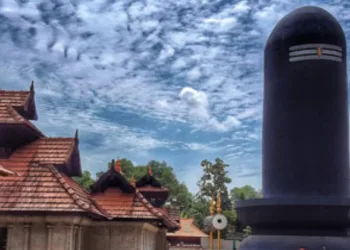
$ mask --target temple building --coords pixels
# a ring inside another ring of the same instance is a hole
[[[181,228],[179,231],[167,233],[167,238],[169,243],[170,249],[171,250],[180,250],[184,249],[189,250],[199,250],[204,249],[202,246],[202,242],[203,240],[207,240],[208,236],[208,235],[203,232],[197,227],[193,224],[194,220],[193,218],[189,218],[187,219],[181,218],[180,221]]]
[[[0,90],[0,250],[93,250],[97,249],[112,250],[160,250],[169,249],[166,237],[166,232],[174,232],[180,229],[178,221],[171,211],[163,207],[169,194],[168,190],[160,186],[158,181],[151,175],[151,169],[141,180],[129,182],[123,174],[119,160],[93,184],[90,193],[78,185],[72,178],[82,175],[80,160],[78,132],[71,138],[53,138],[45,136],[31,121],[37,119],[34,97],[34,87],[32,83],[29,91],[8,91]]]

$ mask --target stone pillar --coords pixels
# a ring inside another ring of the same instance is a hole
[[[73,250],[73,243],[74,243],[73,241],[74,237],[73,239],[74,233],[74,225],[66,225],[66,244],[65,249],[68,250]]]
[[[25,224],[24,227],[24,235],[23,250],[30,250],[30,241],[31,225],[29,224]]]
[[[53,225],[49,224],[47,226],[47,250],[52,250],[52,246],[53,230]]]
[[[108,250],[112,250],[113,245],[112,244],[112,236],[113,238],[112,231],[112,227],[108,227],[108,236],[109,234],[108,239]]]
[[[13,225],[11,224],[7,226],[7,235],[6,250],[11,250],[12,248],[12,240],[13,234],[12,236],[13,232]]]
[[[75,247],[77,248],[73,250],[83,250],[81,249],[82,247],[82,239],[83,227],[81,226],[76,226],[74,229],[74,241],[73,245],[77,246]]]

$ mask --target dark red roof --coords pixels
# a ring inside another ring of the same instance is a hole
[[[97,193],[92,195],[92,199],[95,201],[99,208],[107,214],[110,219],[119,218],[131,218],[158,219],[159,216],[153,212],[150,210],[152,207],[147,208],[147,203],[143,202],[144,197],[140,197],[135,193],[124,193],[121,189],[117,188],[109,188],[103,193]]]
[[[109,219],[144,219],[148,220],[151,219],[162,220],[165,225],[171,230],[176,230],[180,227],[175,221],[171,220],[167,214],[152,206],[142,194],[142,193],[126,180],[121,171],[113,167],[112,167],[98,179],[92,187],[92,199],[98,208],[106,214]]]
[[[194,220],[193,218],[186,219],[182,218],[180,220],[181,229],[179,231],[172,233],[167,233],[167,237],[180,237],[193,238],[197,238],[208,237],[208,235],[203,232],[197,227],[193,224]]]
[[[68,161],[74,149],[75,145],[75,138],[41,138],[37,140],[20,148],[13,153],[10,158],[11,160],[16,161],[36,162],[42,164],[67,164]]]
[[[40,165],[40,164],[7,160],[0,160],[0,165],[16,174],[11,176],[0,177],[0,211],[34,211],[57,212],[90,212],[102,215],[95,207],[90,200],[87,194],[68,177],[64,173],[59,173],[55,167],[51,165]]]
[[[36,120],[37,117],[34,99],[34,89],[32,84],[30,91],[8,91],[0,90],[0,131],[1,135],[0,140],[0,147],[5,147],[12,149],[14,149],[24,144],[35,140],[41,137],[44,137],[44,134],[33,124],[28,120]],[[12,138],[15,133],[16,137]]]

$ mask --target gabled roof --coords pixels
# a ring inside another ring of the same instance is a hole
[[[10,160],[0,160],[0,164],[16,174],[12,176],[0,176],[0,211],[13,212],[40,212],[88,212],[102,216],[102,214],[93,204],[89,199],[89,195],[85,192],[72,180],[63,173],[59,173],[55,167],[51,165],[42,165],[34,163],[22,162],[14,162]]]
[[[158,209],[152,206],[142,194],[134,187],[133,183],[129,183],[122,173],[119,158],[115,165],[102,175],[91,188],[92,191],[91,198],[94,203],[110,220],[117,219],[126,219],[149,220],[149,219],[156,220],[161,220],[171,231],[176,230],[180,227],[175,221],[171,220],[167,214],[163,213]]]
[[[0,147],[6,146],[13,149],[24,144],[35,140],[41,137],[44,137],[44,135],[36,126],[32,124],[29,120],[37,120],[37,115],[35,106],[34,95],[34,87],[32,82],[32,84],[29,91],[8,91],[0,90],[0,132],[3,134],[0,138]],[[12,137],[16,133],[16,138]]]
[[[151,186],[155,188],[161,188],[161,183],[153,176],[150,166],[148,169],[148,173],[139,180],[136,182],[136,186],[139,190],[141,187],[150,186]]]
[[[135,191],[135,187],[129,183],[125,177],[123,176],[122,172],[118,170],[119,169],[113,166],[108,170],[108,171],[101,175],[97,181],[91,186],[91,191],[93,194],[96,193],[103,193],[106,189],[110,188],[114,188],[116,187],[120,189],[125,193],[134,193]],[[119,166],[120,163],[119,158],[116,165]],[[118,163],[119,160],[119,165]]]
[[[34,99],[34,84],[33,81],[31,85],[29,91],[8,91],[0,90],[0,115],[2,109],[3,111],[3,107],[11,107],[18,111],[21,115],[23,117],[26,119],[31,120],[37,120],[37,116],[35,104]]]
[[[56,166],[60,166],[67,169],[60,169],[69,175],[74,176],[79,176],[81,173],[80,159],[79,155],[78,144],[77,138],[41,138],[20,148],[13,152],[9,159],[14,162],[23,162],[35,162],[41,164],[51,164]],[[75,158],[76,160],[74,164],[70,164]],[[70,165],[72,169],[69,169],[68,165]]]
[[[180,221],[181,229],[173,233],[167,233],[167,237],[188,237],[195,238],[208,237],[208,235],[203,232],[197,227],[193,224],[194,219],[192,218],[187,219],[181,218]]]

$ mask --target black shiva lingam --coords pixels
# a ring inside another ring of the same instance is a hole
[[[240,250],[350,250],[350,240],[348,235],[350,203],[349,194],[349,160],[347,70],[346,63],[346,40],[341,26],[331,14],[318,7],[302,7],[285,16],[272,31],[265,48],[264,73],[263,165],[263,191],[264,199],[243,201],[236,203],[239,223],[252,226],[252,234],[241,243]]]

